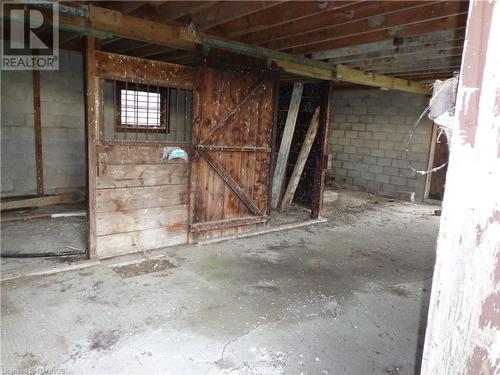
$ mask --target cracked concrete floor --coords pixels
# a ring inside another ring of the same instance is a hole
[[[337,200],[326,204],[324,213],[331,221],[319,225],[203,246],[189,246],[166,249],[163,255],[177,266],[166,270],[123,279],[106,264],[47,276],[20,278],[2,283],[2,369],[62,369],[67,374],[353,374],[414,374],[418,371],[439,220],[433,213],[435,207],[388,201],[369,195],[341,191]]]

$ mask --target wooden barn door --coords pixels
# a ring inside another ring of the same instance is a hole
[[[190,227],[192,240],[197,241],[234,233],[253,230],[257,225],[268,222],[269,208],[268,195],[270,183],[271,154],[273,126],[273,103],[274,79],[261,75],[245,75],[204,68],[200,68],[194,82],[194,92],[195,108],[193,135],[194,156],[191,168],[191,223]]]

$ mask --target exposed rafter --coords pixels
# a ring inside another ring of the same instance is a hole
[[[334,24],[333,26],[301,35],[295,35],[291,36],[264,44],[266,47],[277,50],[285,50],[302,48],[305,52],[317,50],[315,44],[333,40],[338,40],[342,38],[360,35],[377,31],[382,31],[392,28],[398,28],[402,27],[463,14],[467,14],[467,7],[465,3],[461,2],[436,2],[438,3],[420,5],[387,14],[381,14],[373,18],[365,19],[358,21],[354,21],[347,24],[339,25]],[[391,2],[382,4],[393,4]]]
[[[192,51],[199,45],[210,48],[216,48],[226,50],[245,55],[261,58],[275,63],[284,70],[309,77],[326,80],[342,80],[357,83],[365,79],[363,84],[390,89],[394,89],[422,93],[426,94],[430,93],[429,88],[418,83],[390,77],[367,75],[363,72],[340,66],[334,66],[306,58],[233,41],[199,32],[187,27],[163,24],[124,14],[120,12],[90,5],[88,18],[60,13],[60,24],[64,27],[68,26],[89,33],[102,32],[125,38]]]

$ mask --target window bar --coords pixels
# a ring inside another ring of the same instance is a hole
[[[176,88],[176,102],[175,107],[176,111],[175,112],[175,126],[174,137],[174,141],[178,142],[179,124],[179,90],[180,89]]]
[[[136,89],[134,93],[135,109],[135,128],[136,132],[135,133],[135,140],[138,141],[139,129],[139,87],[137,83],[136,84]]]
[[[113,107],[114,109],[113,114],[114,114],[112,126],[113,132],[113,139],[116,140],[117,133],[116,130],[116,125],[122,124],[121,123],[121,108],[119,112],[117,111],[117,107],[116,86],[116,80],[113,80]]]
[[[155,127],[155,141],[158,141],[158,137],[160,130],[162,120],[165,120],[163,119],[162,118],[162,103],[161,99],[160,88],[158,84],[156,88],[157,90],[157,100],[156,98],[159,108],[159,114],[160,118],[159,121],[158,126]]]
[[[183,129],[183,141],[186,142],[187,132],[187,117],[188,99],[188,91],[186,90],[184,90],[184,110]]]
[[[125,119],[123,123],[120,125],[124,125],[125,129],[125,140],[127,140],[128,130],[128,101],[129,95],[128,86],[128,82],[125,82],[125,90],[124,94],[125,98]],[[120,100],[120,104],[122,107],[123,103],[123,98],[120,91],[121,102]]]
[[[147,84],[146,103],[147,112],[146,121],[146,128],[147,126],[145,137],[147,143],[149,135],[148,134],[150,129],[149,116],[149,96],[150,90],[149,83]]]

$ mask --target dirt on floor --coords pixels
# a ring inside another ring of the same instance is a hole
[[[158,272],[146,272],[123,278],[111,268],[123,265],[122,258],[89,267],[45,276],[22,277],[2,282],[2,370],[59,369],[68,374],[95,374],[138,373],[179,375],[252,374],[272,375],[293,374],[418,374],[421,356],[439,220],[433,213],[437,207],[390,200],[366,194],[339,190],[326,192],[324,216],[329,221],[317,225],[202,246],[179,246],[149,254],[177,266]],[[154,270],[154,263],[148,265],[145,270]],[[141,253],[136,263],[144,261]]]

